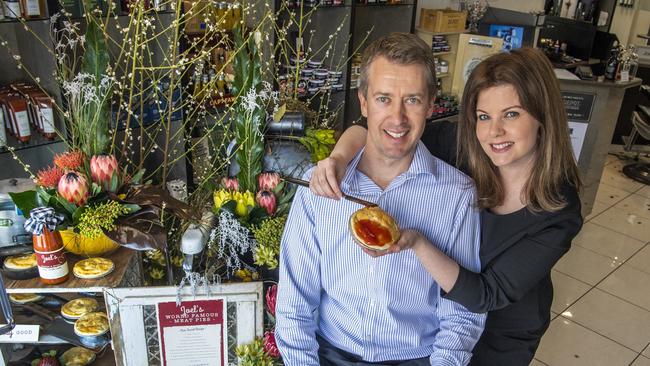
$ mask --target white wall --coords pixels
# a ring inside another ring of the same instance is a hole
[[[632,34],[640,1],[635,1],[634,7],[625,7],[621,6],[617,3],[610,29],[610,33],[615,33],[622,45],[626,45],[632,42],[634,42],[635,34]]]
[[[650,27],[650,10],[646,10],[638,9],[636,16],[635,21],[631,29],[628,41],[629,44],[642,45],[646,46],[646,40],[636,36],[639,34],[647,35]]]
[[[544,6],[544,0],[531,0],[527,1],[517,0],[490,0],[486,3],[493,7],[500,8],[523,12],[533,12],[542,11]],[[459,9],[459,0],[418,0],[418,9],[416,21],[416,27],[419,23],[420,8],[427,8],[431,9],[442,8],[446,8]]]

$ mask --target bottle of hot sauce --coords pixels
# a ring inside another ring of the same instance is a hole
[[[24,224],[25,230],[33,234],[33,245],[36,256],[40,279],[42,283],[50,285],[60,284],[68,279],[69,275],[69,270],[60,233],[56,230],[56,226],[65,220],[62,215],[56,213],[54,209],[50,207],[39,207],[30,210],[30,216]]]
[[[51,231],[44,227],[42,235],[33,235],[33,241],[34,251],[36,255],[40,279],[42,283],[50,285],[58,284],[66,281],[69,276],[69,270],[60,234],[58,231]]]

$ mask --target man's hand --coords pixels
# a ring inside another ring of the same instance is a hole
[[[375,258],[383,256],[389,254],[394,254],[404,250],[411,249],[415,249],[416,246],[421,245],[428,243],[428,241],[423,235],[416,231],[411,229],[401,230],[400,238],[396,243],[384,251],[378,251],[369,249],[358,244],[361,249],[367,254]]]
[[[318,162],[316,167],[312,173],[310,183],[310,190],[315,194],[319,196],[330,198],[338,200],[343,197],[342,193],[339,186],[342,179],[345,174],[346,166],[338,160],[336,156],[331,156]]]

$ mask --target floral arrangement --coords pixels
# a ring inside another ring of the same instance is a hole
[[[25,214],[29,213],[32,208],[45,205],[52,208],[64,217],[63,227],[74,227],[79,234],[90,239],[96,239],[105,232],[110,232],[116,228],[115,222],[120,217],[134,213],[140,210],[140,206],[122,201],[126,197],[125,188],[127,184],[139,184],[145,171],[140,171],[131,176],[124,171],[119,169],[116,158],[111,155],[94,155],[89,160],[82,151],[76,150],[54,156],[53,166],[39,172],[36,179],[37,185],[35,191],[29,191],[11,194],[13,200],[17,207]]]
[[[10,194],[18,208],[26,215],[34,208],[41,206],[51,207],[65,219],[60,226],[65,229],[61,236],[67,250],[77,254],[96,255],[117,248],[110,242],[142,250],[166,248],[164,229],[160,219],[161,210],[166,209],[172,213],[189,219],[193,217],[190,207],[169,196],[166,192],[141,182],[145,170],[139,171],[132,175],[121,168],[113,155],[94,155],[90,159],[81,151],[75,150],[54,156],[53,166],[40,171],[37,175],[36,190]]]
[[[254,264],[260,266],[266,266],[270,269],[277,268],[277,259],[279,254],[280,240],[283,231],[291,201],[295,192],[295,188],[287,186],[278,173],[274,172],[262,172],[257,177],[257,193],[255,194],[248,190],[241,192],[237,177],[222,178],[221,188],[214,192],[214,210],[219,216],[219,257],[227,257],[228,268],[230,273],[241,269],[242,265],[241,260],[247,252],[252,252]]]

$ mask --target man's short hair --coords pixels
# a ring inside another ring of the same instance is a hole
[[[416,64],[424,66],[429,97],[435,96],[436,92],[436,80],[435,65],[431,47],[416,35],[408,33],[391,33],[372,42],[363,52],[360,74],[360,89],[364,96],[367,96],[368,82],[368,70],[372,62],[379,56],[384,57],[391,62],[403,65],[411,65]]]

